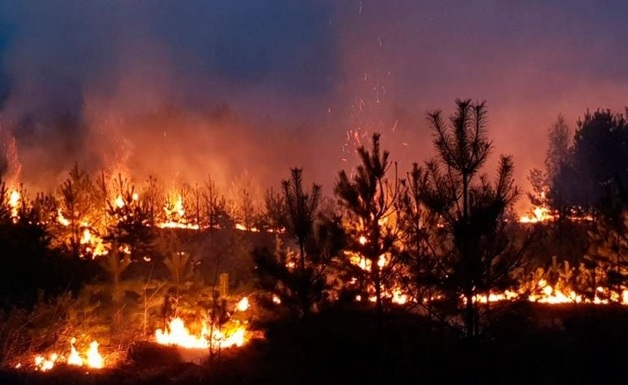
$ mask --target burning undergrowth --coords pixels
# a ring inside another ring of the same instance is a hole
[[[87,305],[82,298],[74,299],[67,295],[49,304],[41,303],[29,312],[10,312],[3,320],[1,332],[5,343],[3,353],[3,367],[19,370],[46,372],[65,367],[69,367],[90,372],[132,365],[161,365],[163,361],[149,362],[144,356],[147,350],[159,351],[158,346],[163,346],[160,354],[170,358],[170,365],[184,362],[203,364],[223,351],[242,347],[253,338],[263,338],[263,334],[254,330],[251,323],[252,313],[247,296],[234,303],[231,297],[216,298],[217,302],[191,312],[189,307],[158,318],[158,323],[164,323],[163,329],[143,324],[133,324],[139,318],[127,316],[124,320],[115,319],[120,315],[108,316],[104,308],[95,304]],[[155,318],[147,309],[146,317]],[[133,305],[128,301],[124,301],[127,306]]]
[[[470,185],[471,207],[466,215],[478,222],[462,219],[455,203],[461,197],[455,179],[445,177],[433,162],[424,170],[415,165],[408,180],[386,180],[388,154],[380,152],[378,135],[373,135],[373,150],[359,149],[365,165],[352,175],[341,171],[335,193],[339,204],[322,199],[320,186],[314,185],[308,193],[302,184],[302,169],[294,168],[279,193],[269,190],[262,206],[245,191],[236,198],[222,193],[211,178],[206,183],[166,188],[153,177],[139,184],[122,173],[90,175],[76,165],[53,193],[32,195],[16,182],[0,190],[2,237],[15,264],[22,264],[15,274],[4,272],[3,287],[7,294],[3,309],[3,365],[19,370],[52,371],[61,366],[90,371],[123,366],[130,361],[143,362],[154,353],[180,363],[210,364],[225,351],[236,351],[261,335],[254,320],[263,316],[260,304],[288,319],[306,319],[342,304],[376,307],[377,333],[383,333],[386,313],[401,311],[446,325],[469,339],[489,338],[498,317],[517,304],[628,305],[625,267],[611,260],[581,258],[573,266],[566,260],[536,258],[540,236],[552,220],[518,221],[512,212],[504,210],[515,196],[511,181],[511,158],[503,157],[498,195],[485,177]],[[68,269],[67,274],[41,283],[47,272],[45,266],[53,273],[62,267]],[[40,275],[28,285],[18,286],[31,270]],[[583,233],[595,224],[588,220],[575,223]],[[71,289],[61,290],[59,284],[69,281],[78,280]]]
[[[282,225],[261,210],[250,200],[230,202],[220,193],[210,178],[204,186],[184,186],[168,193],[154,178],[138,186],[120,174],[90,176],[76,166],[55,194],[31,196],[18,186],[2,187],[7,228],[31,227],[45,229],[50,235],[48,246],[87,268],[78,274],[87,278],[79,288],[57,297],[35,297],[29,309],[6,308],[2,319],[3,365],[22,370],[48,371],[60,366],[73,366],[87,370],[116,367],[129,360],[129,348],[141,342],[160,344],[174,349],[176,361],[200,363],[226,349],[237,349],[261,334],[251,328],[253,316],[248,296],[254,291],[257,279],[251,253],[264,247],[277,249],[270,256],[283,271],[284,280],[271,279],[267,294],[258,297],[277,309],[292,307],[296,315],[304,309],[298,300],[300,260]],[[390,277],[380,289],[385,306],[402,306],[422,314],[451,306],[459,308],[465,305],[465,297],[437,290],[419,292],[404,278],[409,270],[390,252],[372,261],[364,258],[359,251],[370,241],[361,234],[356,240],[356,249],[344,249],[344,266],[332,252],[324,264],[307,262],[306,267],[325,279],[319,282],[323,295],[316,300],[321,304],[346,301],[375,302],[377,297],[370,279],[374,265]],[[592,271],[582,264],[576,268],[555,261],[545,268],[513,270],[511,288],[478,291],[473,300],[480,312],[518,301],[558,304],[628,304],[628,293],[622,285],[609,285],[602,270]],[[393,226],[397,220],[391,216],[379,221],[378,226]],[[298,279],[291,285],[288,278],[292,275]]]

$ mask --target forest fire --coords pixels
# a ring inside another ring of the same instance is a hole
[[[182,197],[179,193],[176,198],[168,197],[163,207],[164,217],[163,221],[157,223],[157,227],[161,228],[198,230],[201,228],[199,224],[189,223],[186,219],[186,212]]]
[[[541,279],[534,285],[534,289],[529,293],[522,289],[516,290],[507,290],[503,292],[492,292],[488,294],[479,294],[474,297],[474,301],[483,304],[524,299],[530,302],[546,304],[589,304],[604,305],[613,303],[628,306],[628,289],[622,288],[618,290],[612,290],[598,286],[593,295],[587,296],[579,293],[575,290],[567,285],[562,283],[551,285],[545,279]],[[464,304],[464,298],[461,298]]]
[[[15,364],[15,369],[22,369],[31,368],[35,370],[44,372],[52,369],[57,365],[62,364],[93,369],[101,369],[106,367],[105,360],[99,351],[99,345],[97,341],[92,341],[87,349],[81,355],[75,346],[77,340],[73,337],[70,344],[70,352],[67,356],[54,352],[46,355],[38,354],[32,360],[32,366],[19,363]]]
[[[200,331],[196,333],[192,333],[185,324],[183,320],[177,317],[171,320],[165,330],[157,329],[155,333],[155,339],[157,343],[191,349],[208,349],[214,347],[225,348],[242,346],[245,342],[245,338],[246,328],[239,326],[224,331],[218,326],[213,327],[206,322],[202,322],[202,326]]]
[[[550,212],[548,208],[544,207],[537,207],[539,206],[533,208],[531,212],[520,216],[519,221],[521,223],[535,223],[551,221],[555,219],[553,215]]]
[[[240,347],[246,343],[246,325],[241,321],[230,319],[225,322],[216,321],[212,323],[207,320],[203,320],[196,332],[192,332],[189,326],[179,316],[171,319],[165,329],[157,329],[155,333],[155,341],[160,344],[165,345],[176,346],[189,349],[204,349]],[[234,314],[249,311],[250,305],[248,297],[243,297],[236,304],[234,308]]]
[[[11,208],[11,217],[14,223],[19,219],[19,212],[18,214],[21,196],[21,195],[18,190],[12,190],[10,194],[8,203],[10,208]]]

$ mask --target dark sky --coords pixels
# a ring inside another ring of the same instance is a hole
[[[525,0],[430,1],[414,0],[387,1],[201,0],[177,1],[156,0],[30,1],[0,1],[0,110],[5,139],[16,136],[23,180],[44,164],[59,163],[53,178],[60,179],[74,158],[101,163],[126,163],[126,167],[163,168],[164,158],[178,175],[195,166],[194,176],[206,171],[221,175],[223,183],[243,169],[267,177],[278,173],[264,168],[280,168],[277,181],[287,175],[287,168],[298,165],[323,185],[330,186],[340,167],[350,167],[353,141],[345,139],[353,133],[363,142],[371,131],[381,131],[384,146],[405,166],[412,161],[423,162],[431,153],[431,140],[424,113],[437,108],[451,113],[456,97],[486,101],[489,108],[489,133],[495,141],[495,152],[514,155],[519,185],[526,190],[525,176],[531,167],[541,166],[546,148],[546,131],[560,113],[572,127],[587,109],[608,108],[621,112],[628,103],[628,52],[626,48],[628,5],[625,1],[557,1]],[[164,157],[160,145],[147,145],[146,124],[132,123],[163,109],[165,105],[177,106],[186,116],[183,123],[160,127],[158,132],[177,148]],[[203,112],[224,101],[239,115],[238,130],[205,123]],[[73,129],[52,128],[55,116],[66,114],[82,122]],[[270,129],[275,136],[284,133],[290,138],[279,151],[263,141]],[[105,146],[117,146],[122,150],[102,151]]]

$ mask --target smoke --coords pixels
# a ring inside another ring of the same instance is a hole
[[[288,176],[289,167],[303,166],[306,178],[321,184],[329,194],[338,170],[355,166],[355,145],[367,144],[373,131],[382,132],[382,144],[399,163],[400,174],[433,155],[431,132],[424,113],[438,108],[450,114],[456,98],[486,100],[489,110],[489,134],[495,143],[495,152],[514,155],[518,184],[526,190],[528,169],[541,166],[547,146],[547,131],[560,112],[572,126],[587,109],[608,108],[621,111],[627,102],[628,58],[621,41],[628,31],[616,7],[575,0],[567,6],[553,2],[479,1],[307,1],[269,0],[254,2],[240,0],[171,2],[167,1],[60,1],[50,2],[6,2],[0,5],[0,128],[4,133],[4,149],[14,137],[20,165],[20,180],[38,190],[50,189],[62,181],[75,161],[90,171],[104,170],[129,174],[139,183],[152,174],[166,184],[203,182],[210,174],[225,190],[244,177],[260,191]],[[17,169],[10,161],[3,169]]]

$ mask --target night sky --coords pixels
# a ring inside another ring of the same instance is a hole
[[[346,140],[347,131],[357,132],[362,142],[372,130],[381,132],[383,144],[405,168],[413,161],[424,162],[433,152],[425,112],[439,108],[450,114],[458,97],[486,101],[489,109],[489,134],[495,141],[495,152],[514,155],[518,183],[525,191],[530,167],[541,167],[547,145],[546,132],[561,113],[572,127],[587,109],[610,108],[620,113],[628,103],[628,52],[626,48],[628,3],[621,1],[382,1],[225,0],[221,1],[58,1],[0,1],[0,116],[4,138],[17,137],[23,179],[39,179],[34,184],[41,187],[45,178],[56,184],[75,159],[102,166],[115,161],[143,175],[167,167],[166,177],[212,172],[224,183],[245,169],[264,178],[263,189],[287,175],[289,167],[303,166],[307,175],[326,186],[328,193],[339,168],[351,167],[353,141]],[[241,117],[236,130],[207,126],[199,116],[224,101]],[[137,120],[166,106],[173,105],[187,114],[184,122],[151,130]],[[281,151],[262,141],[268,130],[287,133],[290,151]],[[70,115],[84,123],[72,130],[52,129],[50,123],[57,115]],[[151,134],[175,147],[164,157],[162,144],[149,145]],[[51,174],[39,173],[43,163],[55,170]],[[168,160],[168,167],[159,164],[156,155]],[[118,151],[102,151],[109,145]]]

